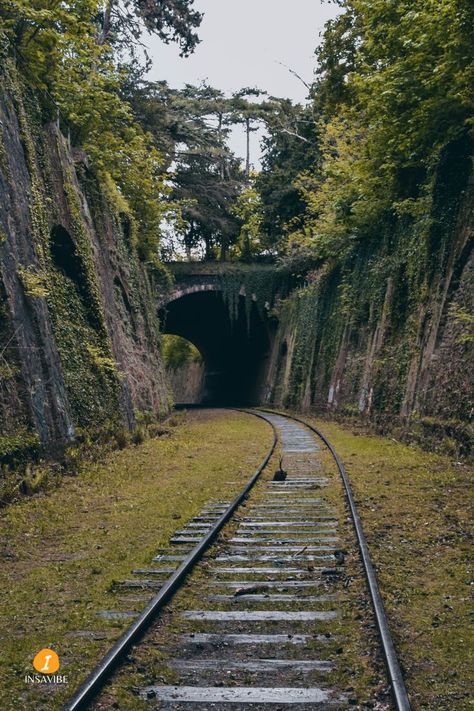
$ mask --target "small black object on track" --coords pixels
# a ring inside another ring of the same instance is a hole
[[[332,446],[323,433],[300,418],[269,410],[265,411],[244,410],[248,413],[264,419],[272,425],[274,434],[273,443],[264,460],[244,489],[185,558],[181,564],[165,582],[157,594],[122,637],[118,640],[78,690],[71,701],[66,705],[64,711],[79,711],[86,708],[93,697],[97,695],[110,675],[119,664],[130,647],[139,640],[178,589],[182,586],[188,574],[214,541],[222,527],[230,520],[237,509],[245,499],[268,462],[275,448],[277,440],[275,426],[271,419],[265,412],[272,416],[284,417],[302,424],[321,439],[330,451],[336,463],[344,485],[348,504],[356,534],[368,585],[387,669],[387,674],[391,687],[396,711],[410,711],[410,705],[395,651],[374,570],[348,478],[342,462]],[[335,551],[340,554],[341,562],[336,556],[336,564],[343,565],[344,551]],[[337,569],[330,568],[322,572],[337,574]],[[292,689],[280,689],[287,692]]]

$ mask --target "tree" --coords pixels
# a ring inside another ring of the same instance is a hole
[[[368,152],[383,172],[382,179],[397,172],[400,167],[428,166],[435,161],[441,147],[468,128],[472,128],[474,65],[474,6],[470,0],[420,0],[415,6],[407,0],[389,4],[384,0],[345,0],[341,4],[344,13],[335,21],[327,26],[323,44],[318,54],[320,65],[319,79],[314,89],[328,109],[325,114],[330,117],[339,106],[341,110],[350,109],[368,128]]]
[[[306,204],[295,183],[299,174],[312,168],[316,171],[320,158],[319,133],[312,106],[293,105],[291,101],[286,99],[272,99],[273,110],[266,113],[266,126],[267,134],[263,141],[263,150],[262,171],[257,175],[255,185],[260,195],[262,203],[262,230],[267,248],[275,248],[289,230],[295,228],[304,215]]]
[[[235,242],[239,234],[239,222],[232,209],[241,187],[242,175],[238,161],[229,154],[227,161],[228,177],[223,179],[220,174],[220,160],[211,156],[190,154],[180,156],[173,178],[173,198],[183,204],[183,216],[188,224],[182,236],[186,252],[190,257],[192,251],[203,246],[201,254],[205,259],[226,258],[229,247]]]
[[[311,248],[320,257],[342,258],[357,251],[364,241],[381,239],[382,226],[403,216],[419,222],[420,231],[426,231],[431,187],[444,147],[473,132],[474,96],[474,5],[468,0],[421,0],[415,5],[408,0],[340,0],[341,14],[326,26],[322,44],[317,53],[319,65],[317,77],[311,93],[320,157],[294,175],[295,143],[288,155],[276,148],[284,137],[270,133],[263,173],[259,184],[265,211],[272,202],[271,185],[290,184],[299,192],[299,205],[292,195],[290,202],[300,214],[286,221],[289,243]],[[292,173],[290,181],[278,180],[279,171]]]
[[[231,115],[229,118],[229,122],[234,124],[241,123],[245,126],[246,138],[246,151],[245,174],[248,181],[250,177],[251,162],[250,159],[250,134],[258,129],[258,123],[261,122],[264,110],[264,104],[249,100],[251,97],[258,98],[267,93],[256,88],[250,88],[246,87],[233,94],[232,101],[230,105],[231,111]]]
[[[189,363],[198,363],[202,362],[202,357],[198,349],[189,341],[179,336],[171,334],[162,334],[162,354],[164,363],[166,368],[171,370],[175,370]]]
[[[177,42],[181,48],[180,56],[187,56],[193,52],[199,41],[198,37],[194,30],[200,26],[203,15],[192,9],[195,0],[122,0],[105,0],[101,8],[102,24],[99,40],[99,44],[118,44],[122,46],[126,43],[129,48],[139,42],[144,30],[156,35],[165,43]]]
[[[126,91],[127,98],[145,128],[149,130],[161,152],[167,154],[167,168],[171,168],[167,180],[171,188],[171,199],[181,204],[184,221],[179,231],[185,252],[189,255],[197,251],[207,259],[225,258],[230,247],[239,236],[239,221],[231,209],[245,180],[240,164],[227,145],[232,102],[219,91],[205,83],[198,86],[187,85],[181,90],[173,90],[163,82],[152,84],[144,82],[131,82]],[[169,260],[175,253],[175,234],[163,246],[162,252]]]
[[[255,257],[261,254],[263,246],[261,229],[262,223],[262,205],[260,196],[254,186],[251,185],[244,188],[236,200],[232,210],[233,214],[239,219],[240,225],[240,231],[238,240],[233,250],[233,254],[243,261],[249,262]]]

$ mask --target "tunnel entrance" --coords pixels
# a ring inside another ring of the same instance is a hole
[[[204,385],[202,392],[202,404],[217,405],[253,405],[258,403],[262,375],[264,371],[265,362],[269,355],[270,342],[266,318],[261,315],[257,306],[253,301],[248,318],[245,297],[239,297],[238,312],[237,318],[231,318],[228,307],[220,291],[201,291],[182,296],[170,302],[161,314],[162,332],[181,336],[195,345],[202,355],[205,367]]]

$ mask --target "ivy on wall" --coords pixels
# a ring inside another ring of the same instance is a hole
[[[31,229],[31,242],[34,252],[33,258],[15,254],[18,263],[16,275],[27,301],[45,304],[50,318],[74,424],[80,429],[100,428],[113,422],[123,425],[122,378],[114,358],[97,275],[98,266],[80,197],[80,188],[85,191],[96,229],[105,251],[109,250],[104,220],[108,220],[114,235],[113,255],[126,276],[128,297],[117,279],[117,298],[124,298],[130,322],[142,325],[150,352],[159,353],[159,326],[156,314],[155,288],[164,290],[171,281],[167,271],[158,264],[140,265],[137,254],[136,222],[112,182],[110,187],[90,171],[81,176],[83,184],[79,187],[75,171],[59,132],[44,130],[35,97],[23,84],[13,64],[8,59],[2,73],[7,96],[11,97],[18,122],[30,183],[27,199]],[[16,190],[3,143],[0,139],[0,169],[5,180]],[[168,392],[163,382],[163,399],[156,405],[167,411],[170,405]],[[53,153],[59,157],[60,165],[51,166]],[[63,191],[58,200],[57,190],[58,175]],[[52,152],[50,142],[53,136],[59,143]],[[41,311],[35,308],[31,311],[36,319]],[[130,331],[129,337],[133,339],[136,335]]]
[[[325,410],[341,349],[345,348],[339,411],[349,413],[370,412],[375,419],[400,416],[406,406],[408,389],[425,351],[429,329],[437,327],[441,336],[447,323],[459,324],[456,308],[449,307],[449,300],[470,254],[469,244],[463,249],[463,236],[468,229],[473,197],[470,183],[472,176],[461,156],[458,140],[445,151],[425,197],[424,210],[419,214],[392,215],[367,232],[365,240],[343,258],[328,260],[322,270],[308,274],[309,285],[292,294],[282,305],[279,312],[280,326],[276,346],[289,340],[293,341],[289,377],[280,399],[282,404],[299,409],[304,405]],[[421,393],[417,380],[414,385],[416,401],[422,403],[425,414],[440,412],[445,394],[432,388]],[[450,415],[469,420],[470,405],[467,393],[461,393]],[[438,323],[432,321],[443,298],[447,301]],[[458,336],[458,347],[469,347],[469,336],[460,343]],[[465,330],[470,326],[464,317],[461,324]],[[282,383],[278,383],[274,391],[282,393]],[[311,402],[304,402],[309,387]],[[365,385],[369,392],[360,400]],[[464,145],[464,156],[469,154],[468,146]],[[413,417],[422,414],[412,408]]]

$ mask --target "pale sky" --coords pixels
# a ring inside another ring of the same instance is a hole
[[[190,57],[181,59],[177,45],[165,45],[156,38],[150,38],[147,43],[154,66],[148,76],[149,80],[167,80],[171,87],[180,88],[184,83],[198,84],[203,80],[229,94],[243,87],[255,86],[275,96],[287,97],[297,102],[304,102],[307,91],[305,86],[284,67],[280,63],[285,64],[299,74],[307,83],[311,83],[315,64],[314,50],[319,42],[319,35],[326,21],[337,14],[337,6],[323,0],[216,0],[195,0],[194,7],[205,15],[198,33],[202,41]],[[232,149],[239,155],[244,156],[245,140],[241,130],[236,130],[231,140]],[[259,140],[256,132],[252,137],[252,161],[258,168]]]

